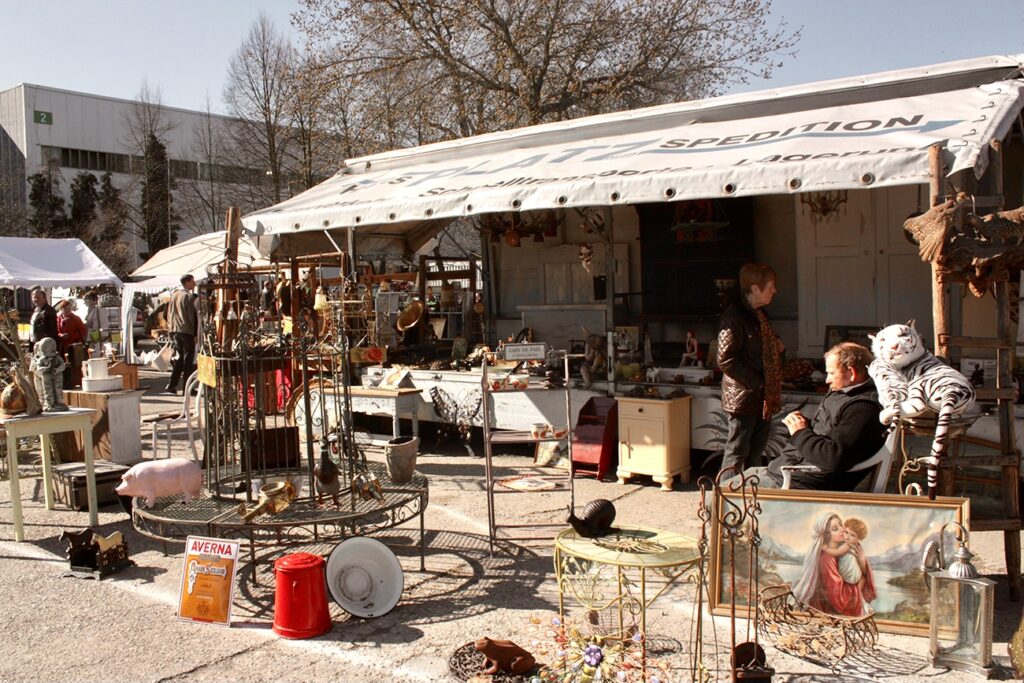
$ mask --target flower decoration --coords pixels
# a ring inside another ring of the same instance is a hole
[[[595,681],[604,681],[620,683],[634,683],[644,680],[642,654],[643,635],[637,633],[626,639],[594,635],[585,624],[579,627],[570,619],[561,620],[557,616],[549,619],[532,615],[528,629],[534,653],[539,662],[545,662],[538,673],[530,679],[531,683],[591,683]],[[647,681],[657,678],[663,683],[668,683],[668,663],[647,657]]]

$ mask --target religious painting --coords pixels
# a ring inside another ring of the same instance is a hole
[[[738,608],[745,616],[752,602],[750,575],[755,575],[759,591],[770,590],[773,594],[788,588],[798,606],[837,616],[855,618],[872,614],[880,631],[927,636],[929,627],[929,594],[921,564],[926,544],[937,540],[944,524],[955,521],[968,526],[969,500],[961,498],[940,498],[936,500],[898,495],[761,489],[756,497],[761,508],[757,523],[761,540],[754,567],[746,537],[732,541],[720,539],[716,528],[713,537],[711,564],[711,603],[715,614],[728,614],[735,581]],[[725,490],[716,502],[718,508],[743,505],[741,492]],[[945,548],[956,547],[952,527],[946,531]]]

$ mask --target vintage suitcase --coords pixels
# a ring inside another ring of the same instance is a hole
[[[73,509],[80,511],[88,509],[85,464],[78,462],[53,464],[53,482],[56,500]],[[98,506],[119,502],[114,490],[121,480],[121,476],[128,471],[129,467],[105,461],[95,461],[94,466]]]

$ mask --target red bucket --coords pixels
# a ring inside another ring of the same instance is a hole
[[[329,613],[326,590],[325,562],[321,556],[307,553],[292,553],[277,559],[274,564],[276,579],[275,608],[273,631],[284,638],[299,639],[315,637],[331,631],[333,625]]]

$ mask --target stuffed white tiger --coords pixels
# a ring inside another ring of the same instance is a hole
[[[893,428],[901,416],[916,417],[931,411],[937,413],[935,434],[928,464],[936,465],[946,449],[946,438],[951,418],[964,414],[975,402],[975,391],[968,379],[928,351],[911,319],[907,325],[896,324],[884,328],[876,335],[871,335],[874,360],[869,367],[869,374],[874,379],[883,408],[879,420]],[[929,467],[929,485],[933,486],[934,471]]]

